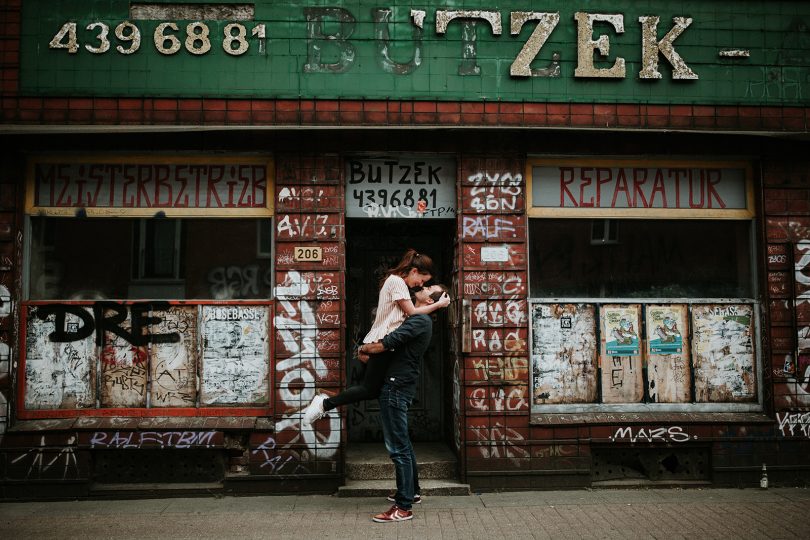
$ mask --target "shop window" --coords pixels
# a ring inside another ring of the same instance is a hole
[[[272,161],[261,156],[128,155],[32,156],[26,193],[26,223],[21,326],[24,342],[20,358],[20,418],[66,417],[84,414],[165,415],[179,414],[172,409],[196,409],[193,414],[267,415],[272,385],[270,365],[273,257]],[[160,409],[148,414],[142,409]]]
[[[669,220],[533,219],[530,223],[530,302],[533,411],[632,409],[632,404],[677,410],[698,405],[698,410],[755,410],[758,406],[758,354],[756,343],[758,311],[754,290],[752,222],[740,220]]]
[[[30,300],[90,300],[113,299],[130,300],[153,299],[182,300],[191,299],[208,300],[267,299],[271,297],[272,276],[270,255],[272,251],[272,221],[268,219],[90,219],[31,217],[31,237],[28,287]]]
[[[555,298],[749,298],[753,296],[753,286],[750,221],[725,220],[644,220],[536,219],[530,221],[530,284],[532,297]]]

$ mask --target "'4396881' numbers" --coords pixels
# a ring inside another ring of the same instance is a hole
[[[156,27],[153,34],[153,39],[156,50],[165,55],[177,54],[183,46],[190,54],[203,55],[210,51],[212,47],[209,26],[203,22],[195,21],[186,25],[184,37],[176,22],[163,22]],[[222,50],[231,56],[238,56],[247,52],[250,45],[247,35],[247,28],[239,23],[229,23],[223,29]],[[135,53],[141,46],[141,30],[130,21],[123,21],[114,28],[113,33],[118,43],[114,48],[121,54],[127,55]],[[110,35],[110,26],[103,22],[94,22],[87,25],[85,29],[95,34],[83,45],[87,51],[94,54],[104,54],[111,48]],[[73,22],[65,22],[49,43],[49,49],[65,49],[70,54],[76,54],[80,48],[77,33],[77,24]],[[261,40],[265,39],[266,28],[264,24],[258,24],[251,29],[251,36]],[[260,52],[263,52],[264,41],[259,41]]]

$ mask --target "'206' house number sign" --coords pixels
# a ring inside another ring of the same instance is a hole
[[[453,159],[398,157],[396,158],[350,159],[346,165],[346,216],[364,218],[454,218],[456,214],[456,193],[455,189],[456,165]]]

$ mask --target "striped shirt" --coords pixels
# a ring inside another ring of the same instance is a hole
[[[385,336],[400,326],[407,316],[396,301],[410,298],[409,288],[402,277],[395,275],[390,275],[385,281],[379,293],[375,319],[371,329],[364,339],[362,343],[370,343],[381,340]]]

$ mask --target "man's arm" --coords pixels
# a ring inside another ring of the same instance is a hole
[[[395,330],[387,335],[380,341],[362,345],[358,351],[358,357],[362,360],[370,354],[378,354],[388,350],[393,350],[411,341],[424,333],[432,322],[429,316],[425,315],[415,315],[408,318]]]

